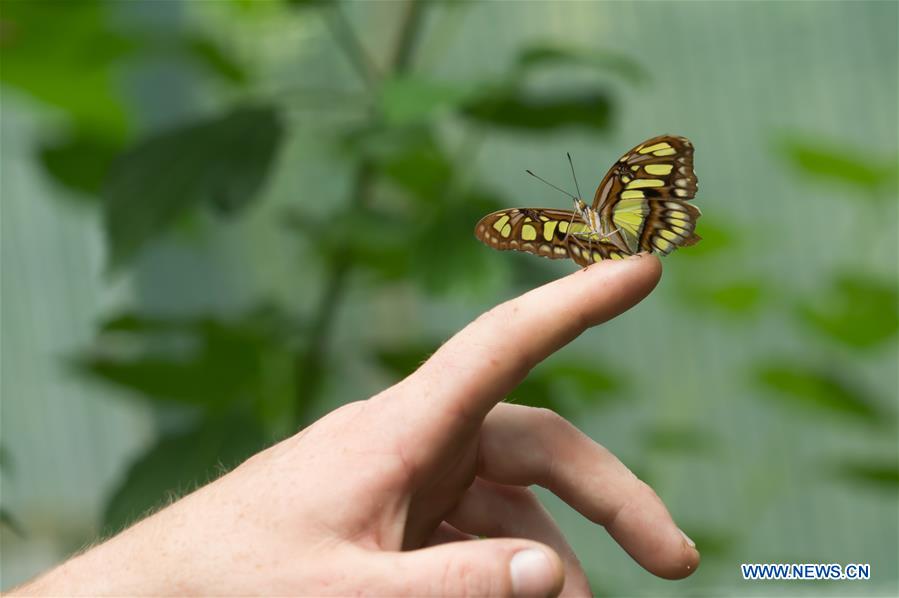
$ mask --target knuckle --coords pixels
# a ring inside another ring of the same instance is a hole
[[[514,511],[530,510],[536,507],[540,504],[534,492],[527,488],[516,486],[508,486],[503,489],[503,498]]]
[[[550,408],[544,407],[534,407],[532,412],[537,421],[538,425],[550,427],[552,429],[568,428],[570,425],[566,419]]]

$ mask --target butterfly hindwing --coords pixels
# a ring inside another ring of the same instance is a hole
[[[677,201],[652,200],[648,203],[649,211],[642,229],[639,244],[641,250],[666,255],[678,247],[693,245],[702,238],[695,233],[696,221],[701,214],[697,207],[687,202]]]
[[[480,220],[475,229],[476,237],[494,249],[522,251],[553,259],[571,258],[580,265],[585,266],[602,259],[612,259],[626,256],[615,245],[598,240],[585,222],[571,211],[545,208],[512,208],[491,213]]]
[[[602,260],[611,259],[623,259],[628,256],[612,243],[595,239],[570,239],[569,244],[569,250],[571,254],[571,258],[579,265],[585,267],[591,264]]]

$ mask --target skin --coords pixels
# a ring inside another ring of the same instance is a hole
[[[392,595],[556,595],[571,596],[591,594],[584,571],[557,525],[527,487],[537,484],[550,490],[592,522],[601,525],[641,565],[655,575],[675,580],[690,575],[699,565],[699,553],[672,520],[661,500],[613,455],[554,412],[501,402],[535,365],[588,329],[612,318],[636,304],[654,288],[661,274],[660,262],[653,256],[636,256],[623,261],[603,261],[493,308],[455,335],[412,375],[372,398],[345,405],[295,435],[250,458],[233,471],[13,592],[25,595]]]

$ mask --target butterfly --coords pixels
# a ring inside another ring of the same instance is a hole
[[[684,137],[663,135],[649,139],[624,154],[608,171],[597,188],[592,205],[588,206],[580,197],[571,196],[575,204],[575,211],[549,208],[514,208],[497,211],[482,218],[475,227],[475,237],[494,249],[523,251],[552,259],[570,258],[583,267],[604,259],[620,259],[641,252],[648,252],[666,255],[678,247],[693,245],[701,239],[694,231],[701,211],[687,200],[694,198],[697,188],[697,178],[693,170],[693,145]]]

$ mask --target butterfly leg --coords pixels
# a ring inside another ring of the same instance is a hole
[[[572,212],[571,218],[569,222],[568,226],[566,229],[566,234],[564,238],[564,242],[567,242],[568,238],[569,237],[571,233],[570,231],[576,215],[577,215],[577,212]]]
[[[581,248],[582,254],[589,254],[589,248],[583,243],[584,239],[589,241],[589,237],[594,233],[572,233],[572,237],[574,242]],[[591,264],[588,263],[582,267],[582,271],[586,270]]]
[[[572,233],[575,237],[581,240],[594,242],[598,241],[602,241],[611,237],[617,233],[622,229],[617,228],[609,233],[604,234],[597,232],[580,232]]]

